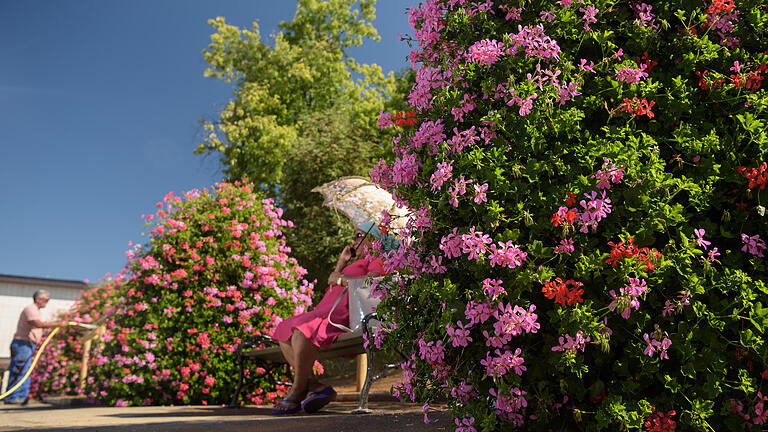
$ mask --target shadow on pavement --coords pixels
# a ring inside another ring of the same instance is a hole
[[[104,417],[129,418],[139,418],[168,417],[171,415],[174,417],[201,417],[224,416],[230,416],[234,417],[243,416],[271,416],[271,408],[266,407],[262,408],[251,407],[237,408],[214,407],[208,408],[201,408],[180,409],[176,409],[170,414],[167,412],[157,412],[153,413],[139,412],[132,412],[105,414]]]
[[[228,432],[311,432],[322,431],[345,432],[400,431],[416,432],[429,431],[453,431],[454,427],[450,422],[451,418],[448,413],[436,413],[429,415],[433,422],[429,424],[423,423],[423,415],[419,413],[401,414],[337,415],[292,416],[277,418],[250,420],[222,420],[210,421],[202,420],[198,422],[178,421],[149,424],[131,424],[91,427],[69,427],[34,429],[35,431],[56,432],[72,431],[83,432],[127,432],[131,431],[154,432],[168,431],[179,432],[210,432],[216,428],[224,429]]]

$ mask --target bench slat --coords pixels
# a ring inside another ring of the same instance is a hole
[[[365,352],[363,345],[364,339],[360,336],[352,338],[347,338],[342,340],[338,340],[332,345],[319,351],[318,359],[322,359],[333,358],[343,356],[361,354]],[[258,350],[243,351],[241,355],[251,358],[273,363],[287,363],[281,352],[280,347],[272,347]]]

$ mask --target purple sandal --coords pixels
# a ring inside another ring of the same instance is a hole
[[[318,411],[332,401],[336,400],[337,392],[330,386],[328,386],[319,392],[310,392],[307,397],[301,404],[301,408],[308,413],[313,413]]]
[[[298,412],[302,409],[302,405],[300,401],[288,400],[285,399],[278,402],[272,409],[272,415],[287,415],[294,414]],[[278,408],[284,403],[289,404],[295,404],[296,406],[292,408],[288,409],[282,409]]]

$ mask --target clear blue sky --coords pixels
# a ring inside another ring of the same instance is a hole
[[[269,43],[279,21],[293,18],[296,3],[289,0],[139,0],[123,1],[81,0],[1,0],[0,5],[0,213],[0,274],[96,281],[107,273],[122,270],[129,241],[144,243],[142,214],[154,212],[154,205],[167,193],[206,187],[220,180],[221,174],[217,158],[193,155],[194,148],[201,142],[200,118],[212,119],[233,93],[229,84],[202,77],[206,66],[201,53],[207,45],[212,31],[206,20],[220,15],[241,29],[258,20],[263,38]],[[386,70],[399,70],[407,65],[408,46],[398,40],[397,33],[410,33],[404,9],[414,6],[417,0],[379,0],[375,25],[383,39],[379,44],[369,42],[351,53],[358,61],[379,64]]]

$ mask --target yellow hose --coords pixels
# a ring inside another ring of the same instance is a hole
[[[28,379],[45,347],[56,333],[59,331],[60,327],[57,327],[52,330],[38,350],[35,356],[31,365],[22,379],[18,382],[9,390],[1,395],[0,396],[0,401],[6,397],[12,393],[24,383]]]

